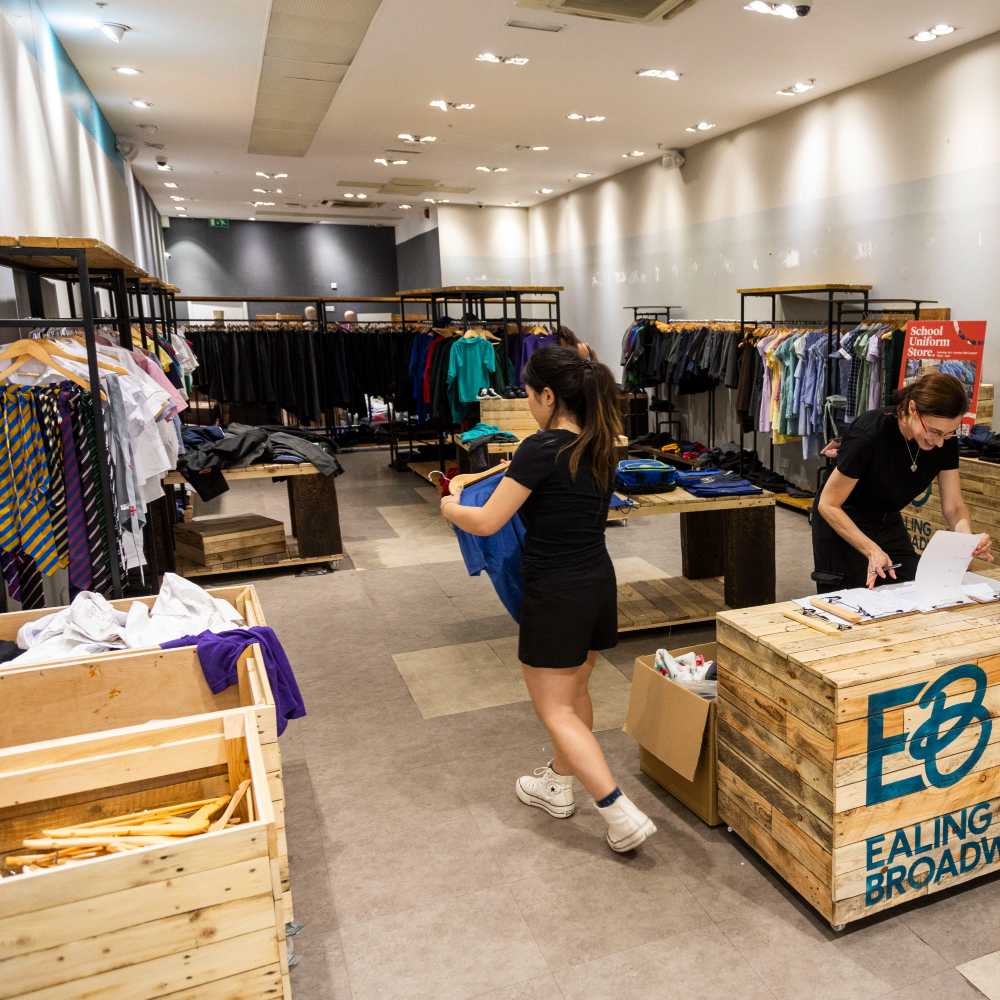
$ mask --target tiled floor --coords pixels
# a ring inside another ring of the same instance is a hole
[[[598,735],[622,787],[653,816],[661,832],[636,856],[614,857],[602,842],[603,822],[588,806],[562,822],[519,804],[512,792],[514,777],[545,762],[549,749],[515,673],[516,630],[485,578],[468,578],[447,529],[438,521],[434,494],[411,474],[389,471],[384,453],[343,456],[347,472],[337,483],[346,550],[355,567],[324,576],[274,575],[256,580],[269,623],[275,626],[294,664],[309,712],[282,736],[293,893],[303,931],[294,941],[300,960],[292,979],[298,1000],[832,1000],[972,1000],[983,995],[955,967],[960,966],[986,989],[995,981],[996,963],[974,961],[1000,949],[1000,880],[986,880],[836,934],[725,828],[709,829],[640,774],[636,746],[619,728],[634,657],[663,645],[686,645],[711,638],[710,627],[630,636],[610,652],[600,672]],[[649,571],[680,574],[678,524],[671,518],[636,519],[626,528],[609,528],[609,547],[624,578],[643,579]],[[806,518],[779,510],[777,544],[779,598],[809,592],[809,548]],[[226,496],[229,510],[258,509],[258,484]]]

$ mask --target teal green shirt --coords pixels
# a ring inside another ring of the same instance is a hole
[[[450,357],[448,375],[448,385],[455,383],[459,403],[478,402],[480,390],[491,385],[490,374],[495,371],[495,356],[492,343],[485,339],[477,336],[472,338],[461,338],[453,344]]]

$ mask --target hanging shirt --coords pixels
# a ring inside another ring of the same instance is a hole
[[[466,336],[456,341],[451,349],[447,379],[449,384],[455,383],[457,391],[457,400],[461,403],[473,403],[478,401],[480,389],[490,387],[490,376],[495,370],[495,353],[491,342],[480,336],[470,337]]]
[[[476,576],[485,570],[502,602],[515,621],[520,621],[520,612],[523,601],[522,550],[525,532],[520,517],[516,515],[493,536],[476,536],[455,528],[464,562],[470,575]],[[465,487],[461,494],[460,505],[470,507],[483,507],[504,477],[500,473]]]

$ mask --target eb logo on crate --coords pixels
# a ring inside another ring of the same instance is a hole
[[[871,805],[920,792],[929,787],[944,788],[954,785],[973,769],[982,756],[990,740],[993,722],[984,701],[988,680],[985,672],[976,664],[965,664],[950,669],[928,685],[916,684],[874,694],[868,698],[868,744],[866,802]],[[926,719],[910,733],[904,728],[898,735],[886,736],[884,718],[886,710],[914,704],[929,713]],[[905,751],[917,764],[922,764],[924,773],[894,780],[883,772],[886,757]],[[949,687],[961,681],[972,682],[974,688],[969,699],[946,704]],[[958,766],[942,771],[939,765],[939,758],[960,753],[963,745],[968,745],[968,753]],[[971,745],[968,738],[956,748],[968,728],[979,723],[977,739]]]

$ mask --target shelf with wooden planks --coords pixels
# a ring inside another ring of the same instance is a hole
[[[831,636],[787,620],[788,603],[720,613],[717,622],[719,686],[719,807],[721,818],[836,928],[1000,869],[1000,606],[979,605],[873,623]]]
[[[618,585],[618,632],[623,633],[664,627],[665,623],[672,625],[688,625],[713,621],[719,612],[726,610],[722,578],[691,580],[681,577],[674,577],[635,582]]]
[[[240,822],[193,836],[158,837],[148,846],[115,842],[119,852],[0,878],[0,998],[101,996],[102,1000],[130,1000],[135,997],[291,996],[281,888],[278,876],[277,829],[262,750],[251,712],[238,709],[165,723],[126,728],[0,750],[0,853],[10,855],[44,830],[77,827],[130,814],[247,791],[235,812]]]
[[[237,662],[237,685],[214,695],[207,685],[195,647],[130,649],[19,666],[16,661],[0,665],[0,749],[147,723],[153,719],[171,719],[241,707],[253,709],[277,821],[279,866],[286,920],[294,919],[284,818],[284,792],[281,753],[278,740],[275,699],[258,644],[247,648]],[[208,591],[215,597],[227,600],[239,611],[248,627],[267,625],[254,587],[233,587]],[[49,609],[0,615],[0,637],[12,642],[22,624],[61,609]],[[150,605],[156,598],[138,598],[111,602],[121,611],[137,600]]]

